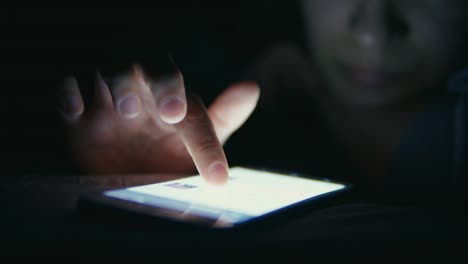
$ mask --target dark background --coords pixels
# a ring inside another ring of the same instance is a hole
[[[132,7],[115,6],[98,8],[87,8],[78,6],[60,7],[14,7],[0,10],[2,82],[1,123],[2,170],[7,175],[13,173],[48,172],[66,172],[74,169],[69,161],[64,143],[60,120],[56,111],[56,93],[61,81],[68,75],[77,76],[85,97],[92,85],[95,70],[117,71],[137,59],[151,66],[157,66],[164,56],[171,55],[183,73],[188,88],[201,95],[207,104],[231,82],[241,78],[243,69],[257,60],[268,47],[283,41],[303,42],[302,18],[297,1],[284,1],[280,3],[269,1],[193,1],[189,3],[173,1],[153,1],[151,5]]]
[[[0,55],[1,75],[0,114],[1,178],[24,173],[48,172],[53,173],[71,172],[75,170],[67,155],[61,123],[56,111],[56,92],[63,77],[72,74],[78,78],[85,93],[91,88],[91,80],[96,70],[106,68],[116,70],[135,59],[143,59],[149,65],[157,65],[161,58],[170,53],[182,71],[187,84],[209,104],[213,97],[232,81],[241,78],[243,69],[260,58],[263,51],[275,44],[284,41],[303,43],[302,21],[297,1],[192,1],[188,4],[175,1],[153,1],[151,6],[87,8],[71,5],[66,8],[24,8],[0,8]],[[354,250],[364,255],[385,253],[393,256],[397,248],[409,252],[416,252],[415,247],[420,247],[424,253],[445,252],[465,252],[466,229],[458,230],[463,224],[441,221],[439,212],[424,214],[371,206],[350,205],[295,221],[271,233],[256,239],[275,242],[293,242],[288,248],[295,247],[301,239],[318,242],[307,248],[306,253],[323,253],[320,249],[333,249],[333,255]],[[99,251],[103,245],[121,254],[145,251],[153,256],[153,248],[160,248],[155,239],[164,240],[160,233],[110,226],[108,222],[101,226],[77,225],[76,218],[69,219],[61,214],[55,214],[56,207],[62,210],[74,210],[72,200],[77,190],[64,188],[57,193],[33,184],[21,184],[21,188],[11,188],[6,184],[2,191],[0,200],[16,201],[6,205],[2,226],[8,226],[4,241],[14,237],[21,250],[32,246],[36,251],[51,246],[54,255],[67,248],[76,255],[76,248],[84,247]],[[266,248],[270,257],[275,249]],[[284,243],[279,243],[280,249],[284,250]],[[141,241],[134,239],[138,235]]]

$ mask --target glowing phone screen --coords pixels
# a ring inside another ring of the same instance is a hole
[[[344,184],[298,177],[239,167],[234,167],[230,169],[229,181],[222,188],[209,185],[198,175],[172,181],[108,191],[103,194],[107,196],[168,209],[171,209],[189,214],[215,219],[221,219],[226,222],[233,223],[239,223],[279,209],[292,204],[299,202],[324,194],[345,188]]]

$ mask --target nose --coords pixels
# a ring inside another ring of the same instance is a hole
[[[405,39],[409,34],[409,26],[403,14],[398,10],[394,0],[361,0],[352,11],[349,21],[349,28],[358,44],[369,48],[374,46],[376,47],[386,45],[392,41],[398,39]]]

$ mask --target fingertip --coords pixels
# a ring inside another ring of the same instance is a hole
[[[241,89],[246,93],[247,93],[251,96],[255,96],[258,98],[260,94],[260,88],[258,84],[256,82],[252,81],[245,81],[234,85],[239,88],[237,89]]]
[[[247,82],[246,85],[253,93],[260,94],[260,85],[259,87],[258,83],[251,81],[253,82]]]
[[[244,82],[239,82],[231,85],[227,88],[225,93],[223,93],[223,97],[236,98],[243,98],[243,100],[248,98],[249,101],[258,101],[258,100],[260,96],[260,88],[258,84],[256,82],[252,81],[242,81]]]
[[[250,81],[246,80],[247,81],[239,82],[238,85],[243,86],[247,88],[251,88],[253,90],[258,90],[259,88],[259,87],[258,83],[254,81]]]
[[[220,161],[216,161],[209,165],[209,166],[207,170],[207,174],[205,178],[208,183],[215,185],[223,185],[227,182],[229,174],[228,173],[228,168],[225,162]]]
[[[246,121],[256,108],[260,97],[260,87],[256,82],[250,81],[246,81],[240,82],[231,85],[222,93],[217,97],[209,108],[209,114],[217,133],[219,139],[224,144],[234,131],[236,131]]]

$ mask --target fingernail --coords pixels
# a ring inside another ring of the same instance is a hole
[[[228,177],[228,172],[223,162],[218,161],[211,164],[208,169],[208,175],[207,175],[209,183],[220,184],[221,184],[225,182],[225,181]]]
[[[118,105],[119,105],[119,110],[120,114],[126,118],[134,118],[138,116],[140,112],[140,102],[139,97],[133,94],[129,94],[120,101]]]
[[[78,96],[74,95],[66,95],[63,99],[63,101],[61,105],[61,109],[65,115],[73,117],[81,113],[82,109],[81,108],[81,104],[80,99]]]
[[[161,105],[161,113],[165,116],[171,118],[176,117],[181,115],[184,110],[184,104],[182,100],[179,97],[175,96],[171,96],[162,100]]]

